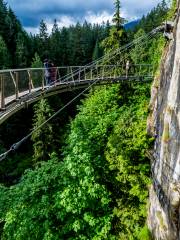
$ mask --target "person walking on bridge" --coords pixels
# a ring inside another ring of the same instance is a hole
[[[44,70],[45,84],[46,86],[50,84],[50,75],[49,64],[48,59],[45,59],[44,62]]]
[[[56,83],[57,73],[57,69],[52,61],[49,61],[49,68],[50,72],[49,70],[50,74],[50,83],[51,85]]]
[[[126,65],[126,79],[128,77],[128,73],[130,68],[130,62],[131,61],[127,60]]]

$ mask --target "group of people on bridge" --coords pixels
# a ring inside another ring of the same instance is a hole
[[[57,79],[57,69],[54,64],[51,60],[46,59],[44,60],[44,64],[45,74],[44,72],[45,79],[45,83],[48,87],[49,84],[49,86],[55,84],[55,83]]]

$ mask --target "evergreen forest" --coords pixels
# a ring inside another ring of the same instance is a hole
[[[31,138],[26,141],[15,151],[9,154],[7,158],[0,163],[0,239],[5,240],[100,240],[104,239],[113,240],[151,240],[152,237],[146,223],[148,208],[148,192],[151,181],[150,161],[148,157],[148,152],[152,147],[154,139],[147,135],[146,125],[149,109],[151,83],[123,82],[123,83],[100,86],[93,86],[90,91],[75,101],[60,114],[32,134]],[[48,33],[46,22],[42,20],[39,26],[39,33],[34,35],[26,32],[13,11],[4,1],[0,0],[0,69],[32,67],[42,67],[44,58],[51,58],[56,66],[85,65],[124,45],[145,35],[164,21],[173,17],[175,6],[175,1],[169,6],[164,0],[160,3],[145,16],[131,29],[126,30],[125,25],[126,20],[121,17],[121,5],[120,0],[114,0],[114,11],[113,24],[108,22],[101,24],[80,23],[67,27],[60,28],[55,19],[51,33]],[[76,90],[45,98],[12,116],[0,126],[0,153],[6,151],[15,142],[19,141],[34,128],[39,126],[69,101],[82,91]],[[162,53],[168,41],[160,33],[143,45],[137,45],[128,53],[128,57],[133,64],[153,64],[154,76],[159,77],[159,67]]]

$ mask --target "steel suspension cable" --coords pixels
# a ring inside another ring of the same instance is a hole
[[[66,104],[55,113],[49,118],[39,126],[35,128],[26,136],[19,141],[14,144],[5,152],[1,154],[0,155],[0,161],[4,160],[8,155],[11,152],[19,148],[20,145],[25,141],[36,131],[42,127],[53,118],[56,116],[68,106],[78,98],[92,87],[96,82],[100,80],[101,79],[97,79],[92,83],[85,89],[79,94]],[[146,38],[149,40],[150,39],[154,36],[152,35],[156,35],[157,32],[155,32],[151,31],[151,32],[147,34],[144,36],[137,38],[139,39],[134,40],[130,43],[129,43],[122,47],[116,50],[112,53],[109,53],[95,61],[92,62],[84,66],[84,68],[89,67],[89,68],[97,65],[100,61],[105,59],[107,56],[109,61],[110,60],[115,56],[117,56],[117,54],[122,53],[134,45],[139,43],[139,47],[140,45],[140,41],[141,41]],[[72,72],[71,74],[67,75],[66,75],[64,80],[67,80],[69,75],[72,76]],[[75,73],[79,73],[79,70],[77,70],[73,72],[75,75]],[[143,43],[144,45],[144,42]]]
[[[21,144],[25,141],[35,132],[41,128],[47,123],[61,112],[72,103],[82,95],[86,92],[95,84],[100,80],[98,79],[97,79],[86,88],[75,97],[66,104],[61,108],[45,121],[37,127],[34,128],[29,134],[24,137],[19,141],[15,143],[12,145],[11,146],[7,151],[1,154],[0,155],[0,162],[6,158],[10,152],[17,150]]]
[[[105,61],[107,57],[108,60],[110,60],[116,56],[118,55],[116,54],[122,53],[131,47],[139,42],[140,42],[144,39],[153,37],[153,35],[156,35],[156,32],[154,33],[151,32],[147,34],[138,38],[139,39],[136,39],[129,43],[123,46],[118,49],[117,49],[112,52],[110,52],[96,60],[86,65],[80,70],[76,70],[71,73],[70,73],[66,75],[62,78],[61,78],[61,82],[67,81],[70,77],[71,79],[72,74],[75,74],[73,75],[80,73],[78,72],[83,72],[85,68],[92,68],[92,67],[97,65],[101,60]],[[57,79],[57,81],[60,80],[60,79]]]

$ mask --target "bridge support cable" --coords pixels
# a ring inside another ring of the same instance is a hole
[[[71,104],[82,95],[90,89],[92,88],[92,86],[96,84],[99,80],[100,79],[97,79],[95,80],[86,88],[71,100],[67,103],[61,108],[50,117],[47,120],[37,127],[36,127],[27,135],[19,141],[15,143],[12,145],[11,146],[7,151],[1,154],[0,155],[0,162],[7,158],[8,154],[18,149],[22,143],[24,143],[27,139],[31,137],[32,134],[41,128],[47,123],[55,117],[67,107]]]
[[[134,46],[135,45],[142,44],[142,45],[146,43],[148,41],[153,37],[155,37],[158,33],[158,31],[151,31],[151,32],[145,35],[140,37],[125,45],[118,49],[114,50],[114,51],[109,53],[94,61],[86,65],[81,69],[76,70],[62,77],[61,80],[61,82],[65,82],[72,78],[72,74],[74,74],[74,76],[79,75],[83,72],[86,67],[87,71],[89,68],[89,70],[97,66],[95,65],[101,64],[105,61],[109,61],[116,57],[118,54],[122,54],[123,53]],[[60,79],[57,79],[57,81],[60,80]]]
[[[25,69],[0,70],[0,78],[2,78],[1,83],[2,87],[0,87],[0,109],[4,110],[6,106],[7,106],[14,101],[19,101],[24,95],[30,98],[34,96],[36,91],[39,95],[41,90],[45,93],[50,90],[44,84],[44,68],[36,68],[34,69],[30,68]],[[148,41],[158,32],[150,33],[140,37],[125,45],[120,48],[113,51],[93,62],[84,66],[73,66],[67,68],[71,71],[67,74],[66,70],[68,69],[65,67],[57,67],[58,72],[57,76],[58,78],[54,83],[53,81],[54,86],[59,85],[65,83],[80,81],[85,79],[90,80],[98,78],[104,78],[108,71],[104,71],[106,67],[105,62],[109,62],[114,59],[119,55],[121,56],[127,50],[129,55],[132,51],[133,46],[140,46]],[[124,60],[119,60],[116,64],[118,69],[120,70],[116,71],[122,74],[124,71],[123,66],[117,65]],[[114,75],[111,68],[110,70],[111,76]],[[61,74],[59,70],[63,70]],[[63,72],[66,75],[62,75]],[[5,84],[2,83],[5,81]]]

